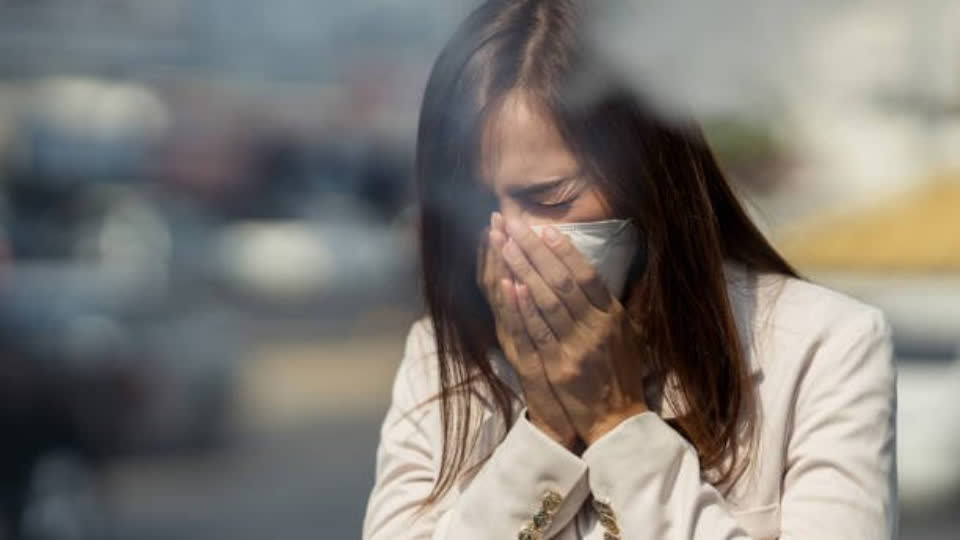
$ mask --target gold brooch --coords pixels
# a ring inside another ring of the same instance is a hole
[[[600,523],[605,529],[603,540],[620,540],[620,530],[615,518],[615,515],[612,508],[608,502],[599,500],[595,498],[592,501],[592,506],[598,514]]]
[[[544,532],[552,522],[553,516],[556,511],[560,506],[562,499],[561,495],[555,491],[551,490],[546,490],[542,496],[540,509],[535,513],[531,521],[527,522],[518,534],[518,540],[541,540]]]

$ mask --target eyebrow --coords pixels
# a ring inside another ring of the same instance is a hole
[[[580,176],[578,173],[567,176],[553,179],[531,185],[507,188],[506,192],[514,197],[520,197],[529,196],[546,193],[571,181],[576,179]]]

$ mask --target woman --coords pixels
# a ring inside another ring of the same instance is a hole
[[[585,539],[733,538],[870,539],[895,537],[897,524],[894,435],[895,381],[889,326],[880,310],[801,279],[760,234],[738,202],[695,125],[659,115],[593,61],[577,30],[583,15],[575,2],[559,0],[488,1],[467,18],[437,60],[427,85],[419,125],[416,171],[421,199],[420,246],[427,315],[412,324],[377,451],[376,480],[365,511],[364,540],[540,538]]]

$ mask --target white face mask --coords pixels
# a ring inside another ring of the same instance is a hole
[[[561,223],[549,224],[555,229],[569,238],[573,244],[595,268],[613,296],[619,299],[623,296],[628,271],[639,244],[639,231],[632,219],[611,219],[598,221],[571,223]],[[545,225],[532,225],[531,229],[540,234]]]

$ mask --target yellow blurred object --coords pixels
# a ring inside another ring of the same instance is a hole
[[[881,205],[865,211],[814,220],[797,227],[776,242],[783,255],[800,269],[914,273],[949,272],[954,273],[960,271],[960,174],[942,176]]]

